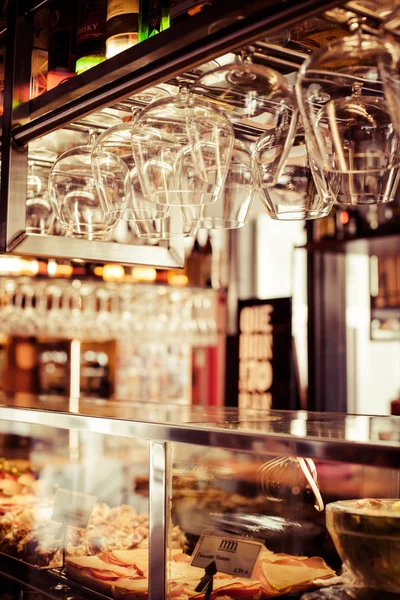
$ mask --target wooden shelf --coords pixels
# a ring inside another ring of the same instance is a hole
[[[371,317],[381,319],[383,320],[391,318],[395,318],[400,319],[400,306],[388,307],[390,306],[384,307],[377,307],[371,306]]]
[[[378,236],[374,236],[348,240],[341,240],[327,239],[307,244],[303,246],[297,246],[297,248],[302,248],[310,252],[337,253],[348,253],[355,254],[387,256],[396,255],[400,254],[400,232],[398,233]]]

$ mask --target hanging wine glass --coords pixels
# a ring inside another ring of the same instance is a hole
[[[204,99],[218,106],[239,129],[249,125],[257,130],[260,135],[268,133],[268,154],[265,147],[265,161],[268,155],[269,166],[268,171],[271,184],[278,177],[294,138],[298,115],[293,90],[287,79],[282,75],[270,68],[245,61],[222,66],[207,73],[198,79],[190,86],[189,90],[194,99]]]
[[[305,220],[323,217],[329,214],[335,199],[333,194],[329,195],[328,189],[324,187],[324,180],[317,171],[312,169],[308,154],[304,132],[300,129],[297,134],[293,145],[285,162],[284,167],[275,185],[271,186],[265,183],[264,176],[263,149],[264,139],[260,138],[256,145],[255,153],[256,159],[256,173],[259,189],[261,193],[261,198],[271,218],[278,220]]]
[[[145,196],[155,203],[170,206],[180,206],[197,203],[204,205],[215,201],[225,181],[232,152],[234,134],[230,123],[222,111],[210,104],[188,96],[186,92],[181,92],[177,97],[162,99],[153,103],[138,113],[134,119],[132,129],[132,149],[140,182]]]
[[[49,200],[47,187],[48,179],[48,170],[41,166],[35,166],[33,162],[29,161],[28,166],[27,189],[26,212],[26,232],[31,233],[46,234],[50,232],[54,221],[54,217]]]
[[[103,209],[101,200],[96,188],[96,185],[92,170],[92,145],[75,147],[62,154],[53,165],[49,177],[49,195],[56,218],[62,227],[74,236],[94,240],[100,240],[107,239],[115,227],[119,219],[119,214],[111,213],[106,214]],[[117,195],[126,183],[120,179],[121,175],[120,161],[118,157],[109,155],[103,157],[108,167],[107,175],[109,186]]]
[[[244,226],[248,220],[253,204],[256,188],[254,184],[255,178],[253,166],[252,152],[249,146],[240,140],[235,140],[234,147],[227,177],[223,188],[216,202],[203,206],[182,206],[182,214],[185,223],[193,227],[208,229],[236,229]]]
[[[383,94],[383,87],[377,66],[383,51],[383,46],[375,37],[357,32],[353,35],[332,43],[314,53],[301,67],[296,86],[297,96],[307,140],[311,167],[317,171],[340,204],[373,204],[392,201],[399,183],[400,149],[400,139],[394,128],[387,103]]]
[[[172,206],[168,215],[161,218],[148,218],[137,220],[132,223],[133,230],[137,237],[154,243],[161,240],[180,239],[184,237],[191,237],[195,235],[197,231],[197,222],[196,218],[193,222],[187,222],[183,219],[178,207]]]
[[[383,81],[386,99],[392,120],[398,134],[400,135],[400,7],[399,7],[386,18],[381,29],[381,42],[383,42],[383,50],[379,57],[379,66]]]
[[[169,206],[154,203],[145,198],[140,183],[132,151],[131,134],[132,123],[124,123],[111,128],[102,133],[94,142],[92,153],[92,163],[93,173],[102,206],[105,214],[128,221],[140,221],[150,219],[161,219],[169,215]]]
[[[142,91],[137,93],[129,99],[134,104],[136,103],[146,105],[150,104],[150,103],[161,99],[170,96],[170,92],[165,85],[158,85],[147,88]]]

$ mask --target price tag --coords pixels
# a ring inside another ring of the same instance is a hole
[[[81,493],[63,489],[58,489],[55,496],[55,500],[53,509],[52,520],[67,525],[79,528],[85,528],[89,520],[93,508],[96,501],[96,497]]]
[[[207,535],[203,535],[196,546],[191,564],[196,567],[205,568],[213,561],[216,563],[217,571],[236,576],[250,578],[259,554],[263,547],[262,543],[244,540],[239,538]]]

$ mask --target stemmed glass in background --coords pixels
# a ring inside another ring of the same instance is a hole
[[[98,341],[114,339],[127,339],[143,342],[153,343],[155,339],[166,344],[182,343],[201,346],[215,345],[217,334],[215,296],[211,290],[189,289],[178,289],[156,286],[138,286],[97,283],[83,284],[76,280],[72,286],[69,281],[60,280],[45,282],[27,278],[12,280],[2,278],[0,282],[1,311],[0,332],[7,335],[32,335],[59,338]]]

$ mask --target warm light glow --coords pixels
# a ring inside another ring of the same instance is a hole
[[[66,276],[68,277],[72,275],[73,271],[73,267],[70,265],[56,265],[56,274],[59,275]]]
[[[138,282],[142,281],[151,282],[156,280],[157,274],[155,269],[151,267],[133,267],[132,270],[132,277],[133,281]]]
[[[72,275],[73,271],[73,267],[70,265],[58,264],[53,260],[49,260],[47,267],[47,271],[49,276],[53,277],[54,276],[60,276],[69,277]]]
[[[55,261],[53,260],[49,260],[47,267],[48,275],[51,276],[55,276],[57,269],[57,265]]]
[[[183,274],[169,273],[168,276],[168,282],[170,285],[177,286],[184,286],[188,284],[188,278],[187,276]]]
[[[32,275],[36,275],[39,271],[39,264],[37,260],[32,260],[30,261],[25,261],[27,264],[27,268]]]
[[[103,268],[102,266],[98,266],[94,268],[94,274],[97,276],[102,277],[103,273]]]
[[[125,271],[122,265],[116,264],[107,264],[103,266],[102,276],[105,281],[119,280],[124,278]]]
[[[39,271],[39,264],[37,260],[29,260],[23,259],[19,257],[0,257],[0,274],[19,274],[36,275]]]
[[[349,222],[349,213],[347,211],[343,211],[340,213],[340,217],[341,223],[345,225],[346,224]]]

